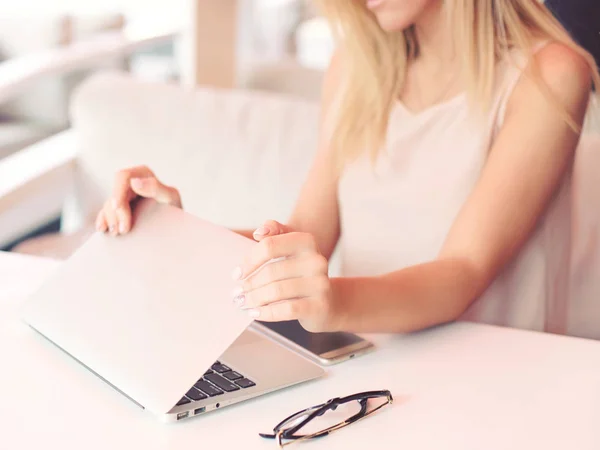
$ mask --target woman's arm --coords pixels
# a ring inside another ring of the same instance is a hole
[[[323,87],[320,126],[319,148],[314,162],[301,191],[298,202],[289,222],[290,228],[296,231],[309,233],[314,236],[322,254],[329,258],[335,249],[340,235],[339,210],[337,195],[337,184],[338,180],[329,143],[331,115],[335,114],[336,100],[342,76],[341,61],[341,56],[337,52],[333,57],[325,78]]]
[[[572,163],[579,136],[565,122],[559,111],[540,91],[530,77],[522,77],[509,102],[504,123],[476,187],[455,221],[438,258],[434,261],[374,278],[338,279],[332,281],[333,304],[341,319],[336,327],[350,330],[404,332],[421,329],[457,319],[477,297],[483,293],[502,269],[518,252],[533,230]],[[556,97],[578,123],[582,124],[589,99],[591,82],[590,70],[586,63],[574,52],[559,44],[551,44],[536,55],[541,77]]]
[[[457,217],[436,260],[377,277],[328,279],[326,261],[319,253],[319,247],[312,236],[306,233],[291,233],[264,240],[255,249],[239,271],[242,275],[249,274],[271,259],[286,256],[285,260],[266,266],[244,281],[242,292],[236,301],[253,316],[269,321],[297,319],[310,331],[343,330],[359,332],[408,332],[455,320],[484,292],[506,264],[516,255],[535,227],[571,165],[579,137],[567,124],[561,111],[543,94],[530,76],[524,76],[519,82],[508,104],[504,124],[496,140],[478,183]],[[585,61],[570,49],[558,44],[551,44],[537,54],[538,68],[542,79],[569,113],[581,124],[588,104],[591,84],[591,72]]]
[[[319,145],[314,161],[304,183],[294,210],[287,224],[283,225],[273,221],[267,222],[258,230],[263,233],[257,236],[254,230],[236,230],[237,233],[250,238],[262,238],[293,231],[309,233],[314,236],[323,255],[329,258],[334,250],[340,235],[337,195],[337,178],[329,147],[328,130],[327,124],[333,111],[336,94],[340,83],[340,58],[337,53],[333,58],[325,76],[322,92]]]

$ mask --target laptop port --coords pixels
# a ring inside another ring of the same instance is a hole
[[[205,412],[206,408],[207,407],[201,407],[194,410],[194,415],[197,415]]]
[[[187,412],[182,412],[177,414],[177,420],[180,420],[188,417],[189,415],[189,411],[185,411]]]

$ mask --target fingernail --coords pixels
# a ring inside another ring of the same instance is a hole
[[[260,315],[260,311],[256,309],[252,309],[247,311],[248,315],[252,318],[258,318]]]
[[[245,296],[246,295],[243,294],[239,295],[234,298],[234,302],[236,305],[237,306],[243,306],[246,300]]]
[[[109,231],[112,235],[113,233],[114,235],[115,227],[114,225],[110,225],[109,230]]]
[[[253,234],[253,235],[258,236],[266,236],[268,233],[269,235],[270,230],[269,228],[262,226],[255,230]]]
[[[242,270],[240,267],[236,267],[232,273],[232,278],[235,280],[240,280],[242,277]]]
[[[120,223],[119,226],[119,233],[122,234],[126,233],[126,228],[125,223]]]
[[[132,187],[137,188],[141,188],[143,185],[143,183],[141,179],[139,178],[132,178],[130,181]]]

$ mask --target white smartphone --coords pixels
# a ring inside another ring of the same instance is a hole
[[[270,338],[316,362],[323,365],[332,365],[350,359],[368,352],[374,349],[374,345],[370,342],[355,334],[342,332],[312,333],[305,330],[297,320],[280,322],[255,322],[255,328]]]

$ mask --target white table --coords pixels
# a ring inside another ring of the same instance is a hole
[[[410,336],[381,338],[381,347],[374,353],[332,368],[326,378],[172,425],[162,424],[127,400],[21,323],[17,315],[18,303],[52,271],[57,263],[0,253],[0,449],[118,450],[123,449],[217,449],[229,442],[228,448],[276,449],[275,443],[261,440],[256,433],[266,431],[289,413],[336,396],[374,389],[390,389],[397,401],[373,416],[326,438],[301,446],[310,449],[350,449],[363,450],[375,448],[488,450],[551,449],[598,450],[600,442],[600,343],[596,342],[471,324],[457,324]]]

